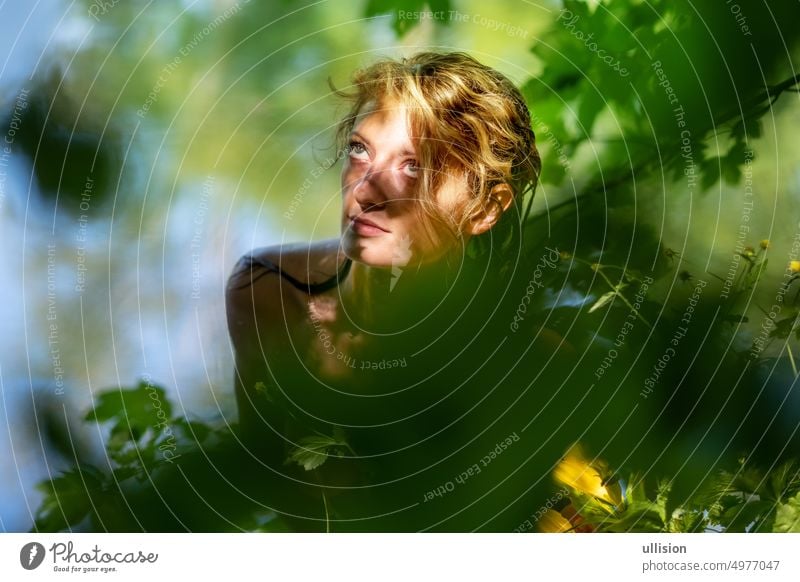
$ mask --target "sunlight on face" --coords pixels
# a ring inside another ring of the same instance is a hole
[[[451,251],[463,248],[464,241],[454,240],[453,235],[442,228],[440,242],[433,241],[421,222],[417,211],[420,170],[417,165],[415,140],[410,137],[408,117],[404,107],[397,104],[379,105],[372,102],[367,104],[357,118],[350,136],[348,150],[342,172],[342,243],[345,254],[352,259],[374,267],[394,267],[431,262]],[[437,202],[445,208],[454,208],[457,201],[465,199],[467,190],[465,181],[450,177],[436,195]]]

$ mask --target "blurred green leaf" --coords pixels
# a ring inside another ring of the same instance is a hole
[[[605,101],[602,94],[588,86],[586,91],[583,95],[578,108],[578,120],[580,124],[580,131],[585,133],[586,137],[591,136],[595,120],[605,106]]]
[[[790,532],[795,533],[800,533],[800,493],[799,493],[778,506],[775,513],[775,517],[773,529],[774,532],[786,533]]]
[[[341,433],[336,433],[332,438],[324,435],[317,435],[303,438],[298,441],[298,446],[290,452],[287,462],[293,462],[299,465],[308,471],[318,468],[325,463],[330,456],[335,456],[342,457],[349,447],[344,437]]]
[[[119,422],[125,420],[130,426],[143,432],[146,428],[159,422],[158,412],[159,408],[168,420],[171,416],[171,405],[167,399],[163,388],[141,381],[136,388],[128,389],[123,389],[101,393],[94,408],[85,415],[85,419],[103,422],[115,420]]]
[[[420,14],[427,11],[436,12],[444,12],[444,16],[440,18],[436,17],[435,22],[445,24],[449,22],[447,12],[451,10],[450,0],[368,0],[364,13],[367,18],[388,14],[392,15],[392,27],[399,36],[403,36],[423,19],[427,18],[427,14],[420,18]]]
[[[93,504],[92,495],[100,489],[104,476],[94,467],[84,465],[67,471],[52,480],[41,483],[36,487],[45,494],[42,502],[36,513],[35,530],[52,532],[65,530],[80,523],[92,512]]]
[[[609,291],[600,296],[598,299],[591,307],[588,311],[589,314],[599,309],[613,301],[616,296],[618,292],[616,291]]]

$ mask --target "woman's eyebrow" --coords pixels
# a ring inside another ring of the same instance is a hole
[[[371,147],[372,143],[362,134],[355,130],[350,132],[350,139],[356,137],[362,141],[367,145]],[[412,148],[405,148],[400,153],[401,156],[416,156],[417,152]]]
[[[355,137],[359,139],[364,142],[367,146],[371,147],[371,142],[365,137],[357,131],[354,130],[350,132],[349,139]],[[400,156],[417,156],[416,152],[412,149],[406,148],[399,153]]]
[[[350,138],[356,137],[363,141],[366,145],[371,145],[369,140],[357,131],[353,130],[350,134]]]

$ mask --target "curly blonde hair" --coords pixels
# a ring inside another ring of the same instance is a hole
[[[508,78],[464,53],[421,52],[409,58],[382,60],[355,72],[349,90],[332,89],[351,104],[349,111],[339,123],[337,133],[338,152],[345,152],[357,117],[366,104],[374,101],[385,107],[399,104],[407,108],[412,136],[418,139],[418,161],[421,171],[419,198],[423,222],[434,237],[434,231],[424,215],[446,225],[458,233],[472,214],[497,201],[490,200],[490,193],[495,184],[506,183],[511,187],[515,208],[527,192],[533,195],[539,179],[541,160],[537,149],[529,111],[520,92]],[[443,212],[435,196],[447,172],[462,172],[472,194],[457,216]]]

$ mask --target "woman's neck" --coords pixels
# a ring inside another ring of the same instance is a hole
[[[440,260],[432,263],[386,268],[374,267],[354,261],[347,279],[340,285],[341,302],[356,326],[382,326],[414,314],[432,309],[448,294],[458,273],[458,265],[453,266],[452,261]]]
[[[349,275],[340,288],[342,302],[345,308],[352,318],[357,318],[360,322],[369,323],[375,319],[376,315],[384,304],[391,285],[391,269],[374,268],[359,262],[353,262]]]

